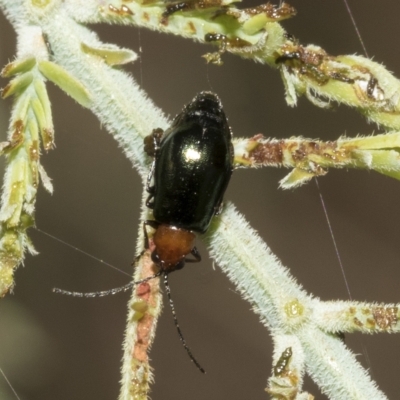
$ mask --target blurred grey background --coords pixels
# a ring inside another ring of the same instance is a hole
[[[0,365],[22,399],[37,400],[110,400],[118,397],[122,346],[129,293],[98,299],[81,299],[56,295],[51,292],[54,286],[80,291],[96,291],[120,286],[130,281],[128,277],[35,230],[29,233],[40,255],[26,257],[25,266],[17,269],[15,293],[0,301]],[[260,400],[269,398],[264,391],[271,368],[271,341],[267,331],[219,268],[214,269],[205,248],[199,243],[203,260],[200,265],[189,265],[169,278],[180,323],[189,346],[208,373],[204,376],[191,364],[179,340],[168,307],[161,317],[151,355],[155,378],[151,399],[201,399]],[[355,111],[340,106],[329,111],[317,109],[301,98],[297,109],[285,106],[283,85],[277,72],[267,67],[226,54],[222,68],[206,64],[201,57],[209,47],[178,38],[131,27],[94,26],[102,40],[142,51],[139,62],[127,67],[157,105],[172,117],[200,90],[213,90],[221,97],[235,137],[258,134],[285,139],[293,135],[330,140],[344,134],[349,136],[379,132],[376,126],[367,124]],[[56,149],[42,156],[42,162],[53,181],[55,192],[52,196],[40,188],[37,203],[36,221],[38,228],[131,274],[139,217],[139,207],[142,189],[137,174],[118,149],[116,143],[93,116],[49,83],[56,133]],[[337,170],[318,180],[328,211],[353,298],[361,301],[396,302],[400,301],[400,215],[398,211],[400,183],[373,172]],[[305,289],[324,300],[348,298],[315,182],[293,191],[278,190],[278,181],[289,171],[265,168],[258,170],[238,170],[234,174],[225,198],[233,201]],[[331,54],[362,54],[361,47],[342,1],[291,0],[298,11],[297,17],[284,23],[285,28],[302,42],[318,44]],[[387,0],[350,3],[370,56],[400,76],[397,42],[400,3]],[[399,398],[400,384],[399,376],[400,336],[386,334],[367,336],[351,334],[345,340],[391,400]],[[15,50],[14,32],[6,19],[0,15],[0,65],[13,59]],[[0,102],[0,136],[5,139],[11,100]],[[0,399],[16,399],[0,375]],[[308,379],[305,387],[320,399],[326,399]]]

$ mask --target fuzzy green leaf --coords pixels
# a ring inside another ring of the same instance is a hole
[[[91,104],[91,100],[90,95],[86,88],[79,81],[63,68],[56,64],[52,62],[43,60],[39,62],[39,70],[46,78],[54,83],[58,86],[69,95],[76,101],[83,106],[88,108]]]

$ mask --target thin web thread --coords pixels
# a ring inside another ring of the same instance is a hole
[[[1,368],[0,367],[0,372],[1,374],[4,378],[6,382],[12,391],[16,398],[16,399],[21,400],[20,398],[11,384],[11,382],[10,382],[5,374]]]
[[[321,202],[325,216],[329,229],[332,239],[337,257],[341,270],[342,274],[350,300],[353,300],[350,289],[349,284],[345,272],[338,248],[332,228],[325,203],[323,199],[322,192],[321,192],[317,178],[315,178],[315,182],[318,189],[319,194]],[[364,356],[369,369],[370,374],[373,379],[373,375],[374,376],[371,362],[369,358],[368,351],[362,339],[360,337],[359,341],[362,348],[362,352]]]
[[[63,240],[56,237],[36,227],[35,229],[39,232],[63,244],[70,248],[91,258],[113,269],[118,271],[127,276],[131,277],[131,275],[124,271],[108,263],[103,260],[96,257],[75,246],[68,243]]]
[[[317,178],[315,178],[315,182],[318,189],[320,199],[325,216],[328,226],[333,243],[338,261],[340,266],[341,271],[350,300],[353,300],[352,297],[348,281],[345,272],[341,257],[338,248],[334,234],[332,228],[325,203],[321,192]]]
[[[363,51],[366,57],[369,58],[369,56],[365,45],[361,35],[351,9],[348,3],[348,0],[343,0],[348,13],[350,17],[354,28],[356,32],[358,38],[363,49]]]
[[[348,13],[352,21],[353,26],[355,30],[362,47],[364,52],[364,54],[368,59],[369,57],[368,53],[357,24],[354,17],[351,9],[349,5],[348,0],[343,0],[345,4]],[[369,367],[369,369],[372,379],[373,377],[373,372],[372,365],[370,361],[367,349],[361,338],[360,340],[363,354]],[[345,279],[348,290],[349,292],[348,284],[346,279]],[[327,215],[324,204],[323,205],[326,215]],[[319,190],[319,188],[318,183],[316,178],[316,182]],[[350,299],[351,299],[351,296],[349,291]],[[320,191],[320,196],[322,196],[321,193]],[[328,221],[329,227],[330,225]],[[336,248],[336,243],[335,246]],[[343,266],[342,269],[343,271]]]

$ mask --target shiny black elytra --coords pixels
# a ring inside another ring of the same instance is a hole
[[[150,155],[154,155],[154,161],[148,178],[147,189],[150,194],[145,205],[153,210],[154,220],[145,221],[145,225],[155,228],[153,242],[155,247],[152,253],[152,260],[165,272],[170,272],[183,267],[185,262],[193,262],[200,261],[200,256],[194,244],[196,233],[203,233],[207,231],[212,218],[220,209],[223,197],[233,170],[233,148],[231,140],[231,132],[219,98],[211,92],[201,92],[192,100],[174,120],[171,127],[163,133],[158,129],[145,139],[145,151]],[[148,246],[147,231],[145,232],[147,248]],[[186,258],[190,253],[194,258]],[[153,186],[150,185],[153,179]]]

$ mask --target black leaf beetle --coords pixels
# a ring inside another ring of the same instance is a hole
[[[160,129],[154,130],[152,134],[145,138],[145,150],[149,155],[153,155],[154,159],[147,182],[147,190],[149,194],[146,205],[153,210],[154,220],[145,221],[146,248],[149,247],[146,226],[150,226],[155,229],[153,237],[152,260],[166,273],[182,268],[185,262],[198,262],[201,258],[195,246],[195,233],[203,233],[207,231],[212,218],[220,209],[224,193],[228,185],[233,169],[233,149],[231,132],[219,98],[212,92],[201,92],[177,115],[170,128],[163,133]],[[186,258],[190,253],[194,258]]]
[[[231,140],[231,132],[219,98],[211,92],[200,92],[175,118],[170,128],[164,132],[158,128],[144,140],[146,153],[155,157],[147,181],[147,190],[149,194],[146,205],[153,210],[154,220],[144,221],[145,249],[150,249],[146,225],[155,229],[152,239],[151,252],[151,259],[160,269],[156,274],[116,289],[92,293],[81,293],[55,289],[56,292],[81,297],[98,297],[125,291],[134,284],[142,284],[158,276],[163,275],[167,294],[172,310],[174,321],[181,340],[190,358],[201,372],[205,372],[191,352],[184,339],[176,317],[167,278],[169,273],[183,267],[186,262],[198,262],[201,258],[195,246],[195,233],[203,233],[207,231],[212,218],[221,208],[222,200],[233,170],[233,146]],[[189,253],[194,257],[188,259]]]

